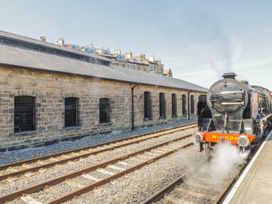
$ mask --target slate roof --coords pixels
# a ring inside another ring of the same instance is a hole
[[[167,77],[156,74],[148,73],[115,66],[111,65],[109,66],[98,64],[88,62],[61,56],[52,54],[45,53],[24,48],[6,45],[0,43],[0,64],[5,65],[12,66],[29,68],[37,70],[42,70],[49,71],[72,74],[87,76],[111,80],[115,80],[120,81],[134,83],[144,84],[167,87],[190,90],[194,91],[203,92],[207,92],[207,89],[192,83],[179,79]]]
[[[18,42],[19,46],[21,43],[21,45],[25,43],[41,47],[45,47],[50,48],[54,50],[59,50],[65,52],[79,55],[87,57],[96,58],[104,61],[109,62],[110,60],[102,56],[97,55],[93,53],[90,53],[84,52],[80,50],[71,49],[66,47],[57,45],[52,43],[47,42],[43,42],[43,41],[27,37],[16,34],[3,31],[0,30],[0,38],[6,39],[10,40],[14,40]],[[1,39],[0,39],[0,43],[1,43]]]

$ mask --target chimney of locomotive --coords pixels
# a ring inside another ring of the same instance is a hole
[[[235,79],[236,75],[237,76],[234,72],[230,72],[228,73],[224,73],[222,77],[225,79],[230,78],[231,79]]]

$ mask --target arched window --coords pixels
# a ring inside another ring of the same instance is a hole
[[[186,96],[184,93],[182,96],[182,114],[185,115],[186,113]]]
[[[159,114],[160,118],[166,118],[166,109],[165,94],[163,93],[159,93]]]
[[[194,95],[191,95],[191,114],[194,114],[195,110],[194,103]]]
[[[172,94],[172,117],[176,117],[177,115],[177,105],[176,94]]]
[[[109,123],[110,121],[110,106],[109,99],[107,98],[100,98],[99,101],[99,122],[102,123]]]
[[[74,97],[69,97],[65,98],[65,127],[79,126],[79,121],[78,104],[78,98]]]
[[[16,96],[14,99],[14,131],[16,132],[31,131],[35,130],[35,97],[29,96]]]
[[[144,92],[144,119],[152,119],[152,107],[151,96],[150,92],[146,92],[148,91]]]

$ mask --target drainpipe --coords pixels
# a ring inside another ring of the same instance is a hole
[[[137,84],[133,86],[131,86],[131,104],[132,102],[131,106],[132,110],[131,108],[131,130],[133,131],[135,129],[134,122],[134,90],[137,86]]]
[[[190,113],[191,115],[190,111],[191,113],[190,106],[190,93],[193,91],[189,91],[187,95],[189,96],[187,96],[187,100],[188,104],[187,102],[188,106],[187,109],[188,107],[188,113],[187,118],[190,119]]]

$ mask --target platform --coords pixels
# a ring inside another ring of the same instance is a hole
[[[224,201],[224,204],[230,203],[231,204],[247,204],[266,203],[264,204],[270,203],[272,204],[272,131],[267,138],[263,143],[247,167],[239,179],[236,183],[231,191]]]

